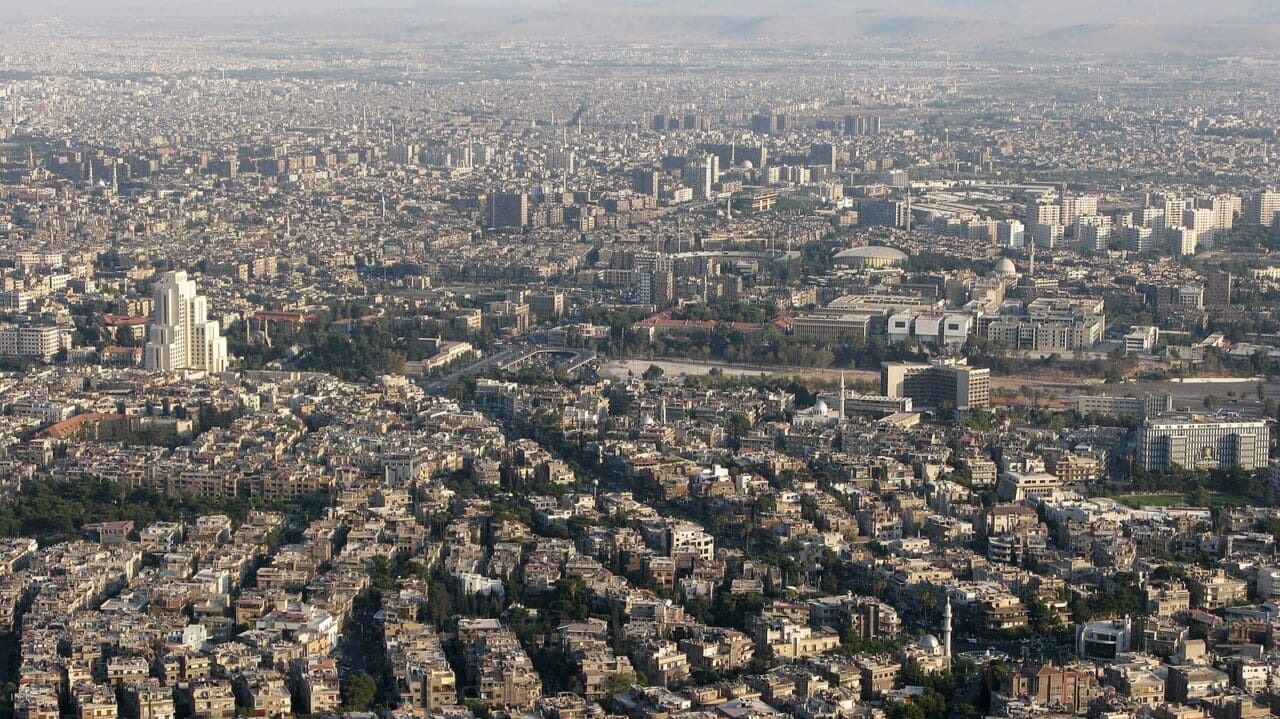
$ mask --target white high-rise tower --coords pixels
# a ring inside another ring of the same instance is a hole
[[[146,369],[156,371],[199,370],[218,372],[226,370],[227,356],[227,343],[220,330],[220,322],[207,319],[207,299],[198,294],[195,281],[188,278],[186,271],[167,272],[155,285],[152,321],[144,354]]]

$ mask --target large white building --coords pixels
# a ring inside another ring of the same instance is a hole
[[[1235,467],[1250,470],[1266,465],[1269,454],[1270,430],[1267,421],[1214,417],[1199,415],[1184,415],[1147,420],[1139,430],[1137,440],[1137,461],[1148,472],[1162,472],[1174,464],[1187,468],[1205,467],[1225,469]]]
[[[693,190],[694,197],[700,199],[710,198],[712,194],[712,187],[717,178],[718,158],[714,155],[691,158],[686,164],[683,171],[684,184]]]
[[[911,363],[905,362],[883,363],[881,371],[881,395],[890,398],[910,397],[915,405],[937,408],[946,403],[960,411],[990,407],[990,369],[969,367],[965,363],[948,360],[936,360],[931,363]]]
[[[149,337],[144,353],[146,369],[156,371],[200,370],[219,372],[226,370],[227,356],[227,343],[221,334],[219,321],[207,319],[207,298],[198,294],[195,281],[188,278],[186,271],[167,272],[155,285],[153,311]]]
[[[1100,395],[1080,395],[1077,399],[1077,411],[1083,415],[1092,413],[1144,419],[1172,411],[1173,407],[1172,395],[1166,393],[1155,395],[1149,392],[1140,397],[1131,397]]]
[[[71,333],[69,329],[57,327],[21,327],[12,326],[0,328],[0,355],[38,358],[49,362],[62,350],[71,348]]]
[[[1126,616],[1123,620],[1113,619],[1085,623],[1077,626],[1077,654],[1082,657],[1099,660],[1108,660],[1116,658],[1130,649],[1133,637],[1132,621]]]
[[[1276,221],[1277,214],[1280,214],[1280,192],[1271,189],[1258,192],[1250,196],[1244,206],[1244,212],[1249,222],[1269,227]]]

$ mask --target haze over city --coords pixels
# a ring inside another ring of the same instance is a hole
[[[0,0],[0,719],[1262,719],[1280,712],[1280,379],[1280,6],[1273,0],[798,0],[163,1]]]
[[[1149,53],[1194,54],[1200,52],[1274,51],[1280,44],[1280,7],[1270,0],[1227,0],[1210,4],[1197,0],[1088,0],[1066,3],[1049,0],[806,0],[788,3],[717,0],[692,4],[670,0],[522,0],[465,2],[429,0],[339,0],[251,2],[236,0],[191,3],[168,0],[9,2],[0,3],[8,21],[41,21],[86,31],[149,32],[166,28],[188,32],[233,31],[250,35],[301,32],[333,36],[393,37],[429,41],[570,41],[588,37],[597,42],[768,42],[841,46],[871,42],[893,45],[929,42],[927,49],[983,49],[987,51]]]

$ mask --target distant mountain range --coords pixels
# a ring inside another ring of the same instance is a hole
[[[946,50],[1059,51],[1139,53],[1280,53],[1280,4],[1273,0],[907,0],[479,0],[208,0],[199,3],[186,0],[0,0],[0,22],[55,20],[71,25],[129,31],[220,31],[404,37],[427,41],[480,39],[609,42],[735,43],[764,41],[840,45],[864,44],[919,45]]]

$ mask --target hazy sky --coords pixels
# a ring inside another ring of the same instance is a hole
[[[1280,0],[794,0],[702,0],[694,3],[687,0],[480,0],[474,3],[457,0],[42,0],[0,0],[0,9],[28,17],[61,16],[64,20],[108,16],[141,18],[255,15],[322,15],[337,12],[361,14],[391,12],[427,19],[460,14],[475,15],[496,12],[536,13],[540,11],[638,14],[661,13],[686,16],[724,14],[765,15],[818,12],[842,16],[852,13],[871,11],[897,15],[937,18],[1013,20],[1022,24],[1046,26],[1067,23],[1103,23],[1141,21],[1170,22],[1252,22],[1262,18],[1272,21],[1280,19]]]
[[[789,40],[840,43],[866,38],[908,42],[918,38],[946,44],[1039,40],[1038,33],[1050,33],[1047,44],[1071,42],[1090,49],[1152,46],[1183,51],[1217,44],[1229,50],[1236,44],[1274,51],[1280,47],[1280,0],[474,0],[29,0],[0,0],[0,23],[40,20],[96,29],[158,31],[168,27],[184,31],[275,32],[305,34],[409,35],[425,39],[576,40],[659,42]]]

